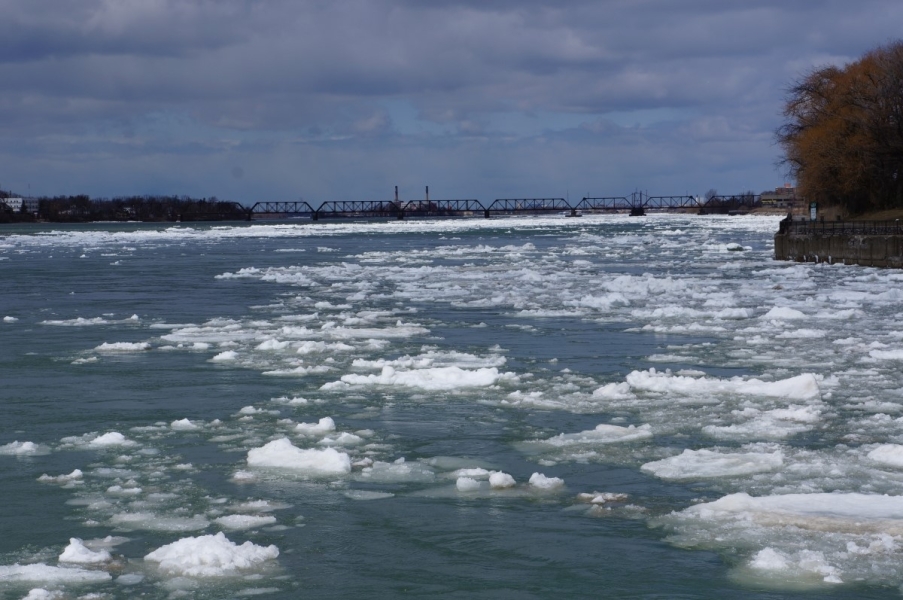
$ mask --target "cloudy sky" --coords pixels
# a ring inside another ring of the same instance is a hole
[[[782,99],[793,80],[815,66],[846,63],[903,33],[903,2],[893,0],[280,0],[0,0],[0,188],[33,195],[84,193],[97,196],[155,193],[212,196],[235,201],[389,199],[396,184],[403,198],[419,198],[428,184],[433,198],[565,197],[624,195],[639,189],[655,195],[702,194],[711,187],[725,193],[773,188],[786,182],[772,132],[781,122]]]

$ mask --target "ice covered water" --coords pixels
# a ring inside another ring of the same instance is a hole
[[[320,596],[391,595],[403,587],[419,593],[588,597],[605,588],[616,596],[685,593],[702,597],[753,597],[763,585],[783,593],[897,598],[903,575],[898,558],[903,536],[903,328],[899,328],[903,275],[894,271],[771,261],[775,218],[654,215],[643,219],[620,216],[203,227],[104,226],[11,232],[0,245],[6,292],[0,302],[0,365],[5,428],[0,435],[0,483],[8,497],[2,513],[13,530],[0,541],[0,589],[12,597],[145,596]],[[647,556],[657,556],[655,576],[650,578]]]

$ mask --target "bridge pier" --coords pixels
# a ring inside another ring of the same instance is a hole
[[[487,208],[487,210],[484,210],[484,218],[489,219],[490,217],[490,212]]]
[[[633,207],[630,212],[630,216],[645,216],[645,212],[643,207]]]

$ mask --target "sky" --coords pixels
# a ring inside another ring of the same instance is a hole
[[[873,48],[897,39],[903,29],[903,2],[893,0],[353,0],[0,0],[0,188],[31,196],[85,193],[97,198],[139,194],[177,194],[242,202],[306,200],[315,205],[328,200],[391,200],[396,184],[403,199],[423,198],[426,185],[433,199],[623,196],[639,190],[654,195],[759,192],[789,183],[774,136],[789,86],[814,67],[846,64]]]

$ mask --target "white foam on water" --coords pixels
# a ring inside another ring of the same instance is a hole
[[[155,550],[144,557],[144,561],[156,563],[159,570],[163,573],[169,575],[206,578],[232,576],[243,573],[257,571],[279,556],[279,549],[274,545],[263,547],[247,541],[240,545],[233,543],[221,532],[214,535],[184,538]]]
[[[663,479],[681,480],[686,479],[703,479],[717,477],[735,477],[779,470],[784,464],[783,454],[779,451],[768,453],[755,453],[751,452],[741,453],[722,452],[704,449],[694,451],[688,449],[676,456],[646,463],[640,469]]]
[[[16,317],[10,316],[4,316],[3,318],[3,322],[10,323],[14,323],[19,321],[20,320]]]
[[[247,464],[252,467],[287,469],[317,475],[344,474],[351,472],[351,462],[349,456],[332,448],[320,449],[300,449],[292,444],[288,438],[280,438],[267,444],[262,447],[249,450],[247,456]]]

